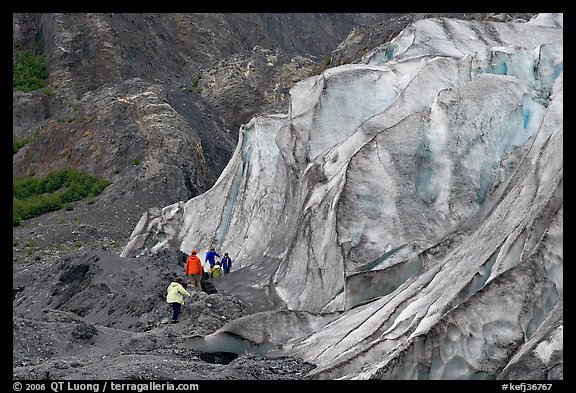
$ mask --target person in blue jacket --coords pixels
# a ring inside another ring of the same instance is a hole
[[[228,254],[228,252],[225,252],[223,257],[220,262],[225,274],[231,273],[230,272],[230,270],[232,266],[232,261]]]
[[[210,268],[213,268],[215,263],[215,257],[221,258],[220,257],[220,255],[216,252],[214,247],[211,247],[207,254],[206,255],[205,261],[209,263],[210,264]]]

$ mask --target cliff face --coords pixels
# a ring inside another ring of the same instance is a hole
[[[78,203],[73,212],[55,212],[33,220],[31,225],[45,228],[39,238],[27,228],[15,228],[16,237],[23,242],[28,238],[34,238],[37,252],[48,245],[74,241],[97,244],[104,242],[108,247],[126,241],[142,212],[150,207],[162,206],[199,195],[211,187],[229,160],[237,142],[239,127],[256,114],[287,106],[288,89],[296,82],[323,68],[324,59],[356,25],[386,20],[388,14],[73,14],[13,14],[14,60],[22,53],[30,51],[45,56],[50,94],[14,92],[13,107],[13,137],[19,139],[29,137],[33,140],[13,156],[13,176],[20,176],[31,173],[42,175],[57,167],[69,166],[112,180],[112,185],[91,205]],[[26,257],[17,246],[14,258]],[[71,229],[75,222],[81,222],[83,227]],[[47,253],[38,253],[37,258],[46,258]]]
[[[388,14],[169,14],[126,14],[122,13],[106,14],[14,14],[13,22],[15,54],[24,50],[34,49],[45,54],[50,75],[49,81],[55,96],[51,98],[56,111],[64,111],[84,94],[104,84],[137,78],[159,84],[189,88],[196,76],[209,70],[222,60],[244,52],[249,56],[254,46],[277,51],[288,58],[298,55],[310,56],[319,62],[344,39],[351,29],[360,24],[372,24],[386,19]],[[231,71],[246,71],[236,65],[230,65]]]

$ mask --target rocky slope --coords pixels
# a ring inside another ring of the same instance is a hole
[[[245,315],[245,308],[237,299],[224,293],[209,294],[191,289],[191,297],[187,298],[177,325],[168,323],[171,313],[170,307],[165,301],[165,291],[173,276],[181,273],[182,267],[177,263],[179,255],[165,253],[137,260],[119,257],[113,253],[105,251],[92,251],[65,258],[47,268],[40,268],[37,264],[26,267],[14,275],[14,286],[24,288],[15,295],[13,325],[13,378],[20,380],[38,379],[77,380],[187,380],[226,379],[258,380],[265,379],[298,379],[314,366],[288,356],[268,359],[255,353],[246,353],[240,356],[234,353],[201,351],[192,348],[186,343],[193,337],[201,337],[214,332],[227,322]]]

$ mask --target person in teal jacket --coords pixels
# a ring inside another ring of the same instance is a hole
[[[186,291],[182,285],[183,281],[181,277],[176,277],[167,288],[167,296],[166,300],[172,307],[172,314],[171,323],[176,323],[180,322],[177,319],[180,313],[181,307],[184,303],[184,296],[190,296],[190,293]]]

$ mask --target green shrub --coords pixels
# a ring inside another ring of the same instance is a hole
[[[13,154],[15,154],[24,146],[32,141],[32,138],[30,137],[27,137],[19,139],[13,138]]]
[[[200,87],[199,83],[202,78],[202,74],[201,73],[197,73],[193,79],[192,81],[192,85],[195,90],[200,94],[202,91],[201,87]],[[193,88],[189,88],[190,93],[192,89]]]
[[[39,90],[40,91],[46,95],[47,96],[52,96],[54,93],[51,87],[47,86],[44,87]]]
[[[53,211],[59,210],[63,207],[70,211],[71,203],[88,197],[94,197],[100,194],[111,182],[105,179],[100,179],[71,168],[62,168],[52,171],[44,177],[26,176],[13,179],[13,226],[19,226],[22,221]]]
[[[43,126],[38,126],[35,130],[32,136],[28,136],[21,138],[13,138],[13,154],[16,154],[22,147],[35,140],[40,135],[40,131],[42,127]]]
[[[41,193],[40,188],[40,184],[38,180],[31,176],[29,177],[24,177],[13,181],[13,197],[22,200],[29,198],[33,196]]]
[[[13,138],[13,154],[16,154],[22,147],[31,142],[39,136],[41,127],[37,127],[32,136],[30,136],[18,139],[17,138]]]
[[[69,185],[72,179],[73,173],[71,169],[65,169],[58,169],[51,172],[43,178],[38,181],[39,186],[42,193],[53,193]]]
[[[18,91],[28,92],[42,89],[46,87],[46,80],[49,74],[46,70],[45,63],[45,58],[42,54],[37,56],[30,52],[26,52],[20,56],[13,65],[13,90]]]

